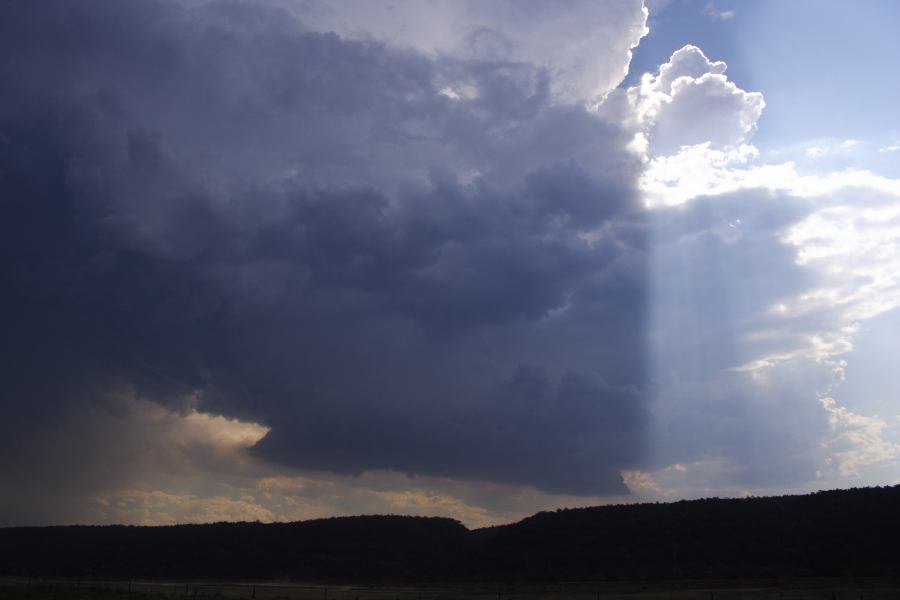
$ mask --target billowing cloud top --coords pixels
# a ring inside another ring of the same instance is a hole
[[[524,62],[548,71],[552,91],[562,100],[589,100],[605,94],[616,87],[627,73],[632,50],[647,32],[647,12],[639,0],[615,1],[568,0],[552,4],[536,0],[495,0],[488,2],[476,0],[340,0],[307,2],[297,16],[312,28],[324,31],[335,31],[344,36],[386,40],[394,45],[412,47],[429,55],[450,56],[483,61],[503,61]]]

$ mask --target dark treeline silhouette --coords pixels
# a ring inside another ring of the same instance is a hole
[[[227,523],[158,527],[110,526],[27,527],[0,529],[0,576],[19,576],[204,578],[257,580],[286,578],[307,581],[419,581],[647,579],[800,576],[900,576],[900,486],[821,492],[810,495],[739,499],[709,499],[660,504],[637,504],[542,512],[514,524],[470,531],[453,519],[391,516],[362,516],[277,524]]]

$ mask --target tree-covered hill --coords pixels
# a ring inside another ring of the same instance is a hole
[[[213,578],[226,579],[289,579],[309,581],[383,581],[570,580],[731,577],[900,575],[900,486],[823,492],[800,496],[736,499],[708,499],[659,504],[635,504],[542,512],[513,524],[470,531],[452,519],[390,516],[345,517],[290,523],[223,523],[158,527],[114,526],[83,526],[0,529],[0,576]]]

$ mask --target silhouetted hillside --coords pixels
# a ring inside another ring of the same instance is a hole
[[[575,509],[540,513],[515,524],[469,531],[454,519],[382,516],[336,518],[284,524],[226,523],[164,527],[90,526],[0,529],[0,575],[256,579],[339,580],[448,581],[492,579],[578,580],[634,578],[900,575],[900,486],[815,493],[811,495],[742,499],[716,499]]]
[[[646,504],[566,510],[537,514],[511,526],[476,532],[482,538],[483,564],[490,565],[492,577],[528,575],[543,579],[772,576],[779,575],[819,575],[852,576],[900,573],[900,486],[823,492],[810,495],[739,499],[709,499],[662,504]]]

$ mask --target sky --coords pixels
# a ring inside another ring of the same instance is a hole
[[[774,494],[900,483],[900,191],[899,40],[890,29],[900,10],[893,1],[511,0],[49,0],[37,2],[0,1],[0,320],[0,526],[87,523],[163,524],[231,520],[281,521],[372,513],[449,516],[473,527],[513,521],[540,510],[600,504]]]

